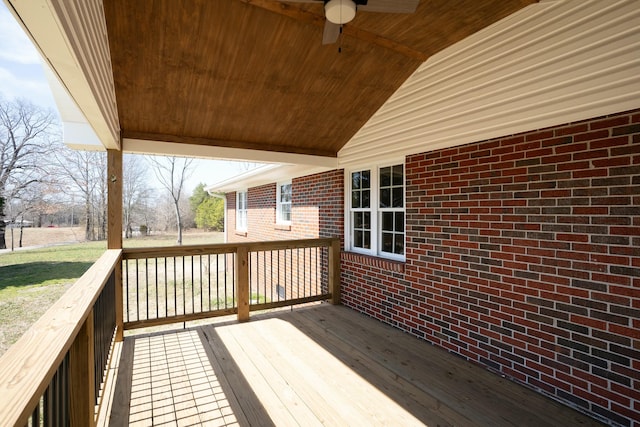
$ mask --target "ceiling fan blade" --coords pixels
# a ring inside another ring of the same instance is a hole
[[[392,13],[414,13],[419,3],[419,0],[368,0],[367,5],[357,5],[357,11]]]
[[[340,25],[331,22],[327,20],[325,20],[322,43],[323,45],[332,44],[337,41],[340,34]]]

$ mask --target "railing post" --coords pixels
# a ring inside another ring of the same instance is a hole
[[[249,321],[250,306],[249,308],[249,261],[248,248],[240,246],[237,250],[236,255],[236,264],[235,262],[237,284],[238,312],[237,316],[239,322]]]
[[[329,249],[329,291],[331,294],[331,304],[341,304],[340,281],[340,257],[341,251],[339,239],[333,240]]]
[[[70,423],[71,427],[77,426],[79,427],[95,425],[95,405],[96,401],[95,394],[94,355],[94,315],[92,309],[89,314],[74,341],[69,351],[69,390],[70,412]]]
[[[107,243],[108,249],[122,249],[122,234],[123,230],[122,221],[123,205],[122,201],[123,187],[122,179],[123,157],[122,151],[114,150],[107,150],[108,219],[108,228]],[[119,342],[123,340],[123,307],[122,284],[122,262],[118,262],[114,269],[115,279],[115,289],[116,331],[115,341]]]

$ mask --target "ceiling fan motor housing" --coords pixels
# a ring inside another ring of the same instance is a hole
[[[327,20],[335,24],[343,25],[354,19],[356,12],[356,3],[351,0],[330,0],[325,3],[325,15]]]

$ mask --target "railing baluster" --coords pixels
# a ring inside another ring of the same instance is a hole
[[[270,301],[274,301],[273,293],[274,287],[275,286],[276,286],[273,276],[274,269],[273,268],[273,250],[269,250],[270,260],[270,264],[271,268],[270,275]]]
[[[195,308],[195,301],[194,278],[193,274],[194,270],[194,257],[192,256],[190,257],[191,261],[190,278],[191,278],[190,283],[191,281],[191,298],[192,304],[191,309],[191,313],[193,313],[196,311]]]
[[[155,293],[156,298],[155,311],[155,319],[160,318],[160,302],[159,298],[158,277],[158,258],[154,258],[154,271]]]
[[[126,312],[126,321],[128,322],[130,321],[129,306],[129,260],[125,260],[125,267],[126,273],[125,278],[126,276],[125,283],[125,294],[124,299],[126,307],[125,306]]]
[[[136,306],[137,320],[140,320],[140,316],[139,297],[139,263],[137,259],[136,261]]]

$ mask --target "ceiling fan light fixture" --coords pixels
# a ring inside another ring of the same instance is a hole
[[[325,5],[325,15],[327,20],[335,24],[343,25],[354,19],[356,12],[356,5],[354,1],[350,0],[330,0]]]

